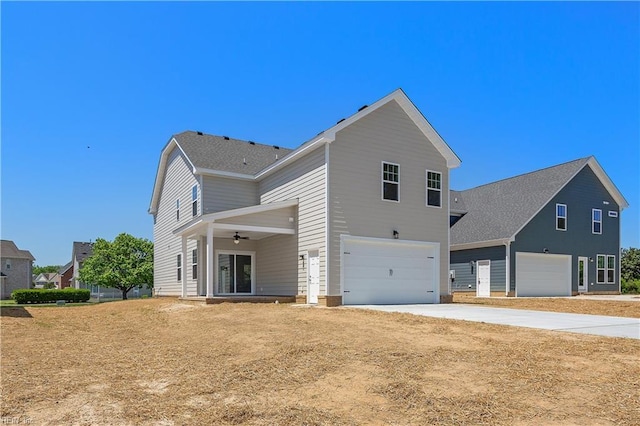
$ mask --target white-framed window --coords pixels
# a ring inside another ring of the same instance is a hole
[[[181,254],[177,254],[177,280],[178,282],[182,281],[182,258]]]
[[[442,203],[442,173],[426,170],[426,206],[441,207]]]
[[[608,255],[607,258],[607,283],[609,284],[613,284],[615,283],[616,257],[615,255]]]
[[[564,204],[557,203],[559,204],[556,204],[556,230],[560,230],[565,231],[567,230],[567,206]]]
[[[598,284],[602,284],[605,283],[606,269],[606,256],[604,255],[597,255],[597,260],[596,264],[597,270],[597,278],[596,280]]]
[[[198,185],[194,185],[192,188],[192,216],[194,216],[194,217],[198,215]]]
[[[5,263],[6,261],[5,266],[7,270],[11,269],[11,260],[6,258]]]
[[[608,216],[613,218],[617,218],[618,216],[618,212],[616,211],[611,210],[609,211],[608,212]]]
[[[399,165],[392,163],[382,162],[382,199],[385,200],[399,202]]]
[[[602,210],[600,209],[592,209],[592,233],[595,234],[602,234]]]
[[[196,280],[198,276],[198,267],[197,269],[198,263],[198,258],[197,249],[193,249],[195,250],[192,250],[192,279]]]
[[[180,219],[180,201],[178,198],[176,201],[176,220],[179,221]]]

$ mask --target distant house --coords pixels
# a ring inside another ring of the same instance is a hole
[[[32,281],[32,266],[35,259],[29,251],[25,250],[20,250],[13,241],[7,240],[0,240],[0,298],[3,299],[8,299],[13,291],[19,289],[27,289],[31,287]]]
[[[583,293],[620,293],[620,212],[629,205],[594,157],[588,157],[466,190],[450,192],[451,253],[450,258],[453,291],[473,291],[478,296],[568,296]]]
[[[72,276],[71,280],[73,288],[81,288],[79,274],[79,272],[82,267],[85,260],[92,255],[93,251],[93,242],[73,242],[72,257]]]
[[[63,289],[72,286],[73,272],[73,263],[74,262],[70,261],[59,270],[58,272],[60,276],[60,288]]]
[[[34,284],[35,288],[53,288],[60,289],[61,277],[59,273],[42,273],[38,275],[34,280]]]

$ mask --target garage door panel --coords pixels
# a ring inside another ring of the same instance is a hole
[[[435,246],[423,244],[397,242],[375,241],[351,239],[344,241],[342,260],[343,270],[343,304],[389,304],[412,303],[436,303],[435,256]]]
[[[526,297],[538,297],[571,296],[571,255],[564,255],[529,253],[518,252],[516,255],[516,292],[517,296]]]

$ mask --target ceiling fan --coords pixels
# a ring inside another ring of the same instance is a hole
[[[234,240],[234,244],[239,244],[239,243],[241,239],[246,240],[250,239],[248,238],[250,237],[241,237],[238,232],[236,232],[233,238]]]

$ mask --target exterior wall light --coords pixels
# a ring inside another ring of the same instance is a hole
[[[399,237],[399,232],[397,230],[393,230],[393,237],[394,239],[398,239]]]

